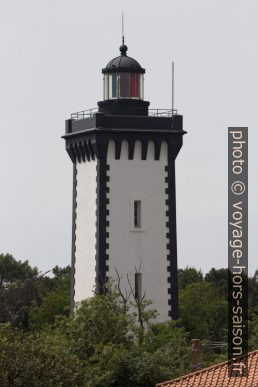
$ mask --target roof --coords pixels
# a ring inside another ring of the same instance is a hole
[[[145,73],[145,69],[143,69],[139,63],[134,59],[126,55],[127,50],[127,46],[123,44],[123,45],[120,46],[120,49],[121,55],[111,60],[102,71],[103,73],[120,72],[130,72]]]
[[[258,387],[258,350],[248,353],[248,377],[228,377],[228,367],[230,362],[226,361],[215,365],[181,377],[173,380],[157,384],[157,386],[162,387],[207,387],[205,386],[214,387]]]

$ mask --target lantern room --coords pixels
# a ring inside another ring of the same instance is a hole
[[[102,69],[103,77],[103,100],[98,103],[100,112],[107,114],[130,115],[148,115],[148,110],[149,102],[144,101],[144,77],[145,69],[134,59],[128,56],[127,53],[128,47],[123,43],[120,48],[120,56],[116,57],[110,61],[104,69]]]
[[[104,100],[125,98],[132,99],[139,99],[143,100],[143,75],[138,73],[122,72],[114,72],[111,74],[104,74]]]

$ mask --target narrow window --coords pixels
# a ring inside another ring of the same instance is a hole
[[[128,98],[130,97],[130,93],[129,88],[130,88],[129,77],[129,73],[121,73],[120,76],[120,97],[123,98]]]
[[[113,73],[112,76],[112,98],[116,98],[117,96],[117,77],[116,73]]]
[[[109,99],[117,98],[117,74],[115,73],[111,74],[109,74]]]
[[[135,273],[135,297],[137,300],[141,300],[142,298],[142,273]]]
[[[141,74],[140,77],[140,99],[142,99],[143,101],[144,97],[144,81],[143,74]]]
[[[131,97],[134,98],[139,98],[139,74],[135,73],[131,73],[130,76],[130,83]]]
[[[105,74],[104,77],[104,100],[108,100],[108,74]]]
[[[134,227],[136,228],[140,228],[141,226],[141,201],[139,200],[135,200],[134,203]]]

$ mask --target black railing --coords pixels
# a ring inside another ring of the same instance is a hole
[[[177,110],[173,109],[173,112],[172,109],[150,109],[148,110],[148,114],[149,116],[164,117],[170,117],[177,114]]]
[[[177,110],[175,109],[174,108],[172,112],[172,109],[150,109],[148,110],[148,114],[149,116],[162,117],[170,117],[177,114]],[[98,108],[91,108],[93,109],[89,109],[77,112],[71,114],[71,119],[76,120],[82,119],[86,118],[91,117],[96,113],[98,112]]]
[[[82,111],[76,112],[71,114],[71,119],[77,120],[80,119],[91,117],[96,113],[98,112],[98,108],[94,108],[90,109]]]

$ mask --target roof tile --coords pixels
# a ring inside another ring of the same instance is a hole
[[[258,387],[258,350],[249,353],[245,356],[248,356],[248,377],[228,377],[228,368],[229,364],[227,361],[195,372],[167,382],[157,384],[157,386],[162,387],[228,387]]]

